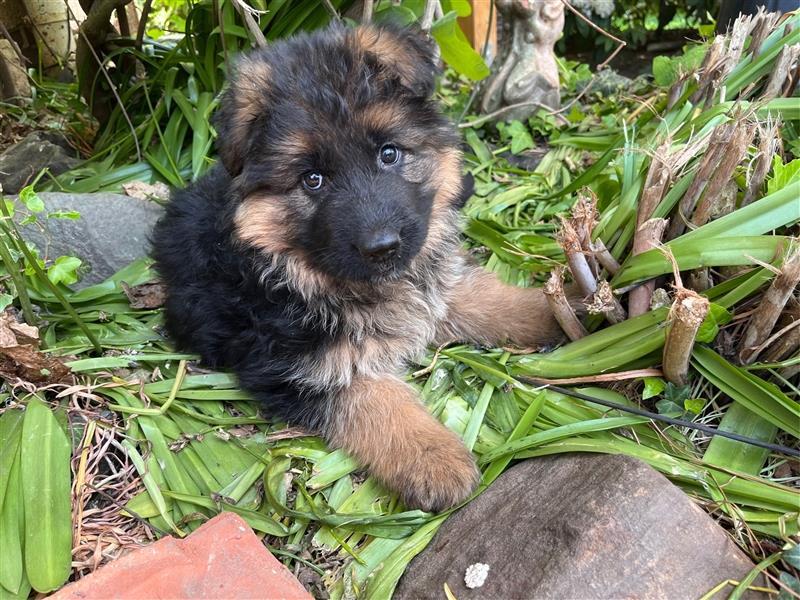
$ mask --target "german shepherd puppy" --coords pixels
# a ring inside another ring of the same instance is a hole
[[[331,446],[347,450],[410,507],[439,512],[466,499],[475,488],[479,475],[472,456],[457,437],[429,414],[402,376],[406,364],[429,345],[458,340],[493,346],[507,341],[523,346],[550,344],[563,337],[540,290],[510,287],[466,260],[459,241],[458,210],[471,193],[462,176],[460,138],[432,101],[437,70],[432,42],[417,31],[390,28],[336,26],[279,42],[241,57],[216,118],[220,163],[188,189],[176,192],[154,234],[154,257],[167,288],[166,328],[180,348],[200,354],[205,365],[232,368],[244,388],[263,404],[268,414],[322,435]]]

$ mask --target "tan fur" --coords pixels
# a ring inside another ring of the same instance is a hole
[[[354,44],[356,48],[374,55],[383,66],[397,74],[402,84],[411,87],[414,82],[414,61],[419,58],[409,52],[410,48],[389,32],[366,26],[362,26],[352,30]]]
[[[354,115],[367,130],[377,131],[394,130],[399,130],[408,122],[409,116],[405,110],[395,102],[384,101],[365,107],[359,112]]]
[[[432,417],[419,401],[413,389],[395,377],[384,376],[379,378],[355,378],[348,389],[337,397],[328,428],[329,438],[333,445],[346,449],[369,469],[372,474],[389,488],[399,491],[406,505],[432,511],[438,511],[452,506],[466,499],[478,483],[478,473],[473,458],[457,436]]]
[[[263,111],[270,88],[271,70],[270,66],[262,61],[243,58],[237,66],[237,77],[235,81],[237,93],[231,97],[235,104],[234,115],[232,120],[231,147],[243,147],[246,141],[250,124],[258,118]]]
[[[563,340],[563,333],[549,309],[545,296],[540,288],[520,288],[504,284],[494,275],[478,267],[471,267],[451,290],[448,305],[448,315],[439,325],[436,336],[437,344],[455,340],[476,342],[486,345],[498,345],[508,342],[524,347],[547,345]]]
[[[233,219],[237,237],[242,241],[269,254],[277,254],[288,251],[291,247],[288,234],[290,224],[285,210],[283,206],[285,199],[277,196],[259,195],[252,195],[244,200],[237,209]]]

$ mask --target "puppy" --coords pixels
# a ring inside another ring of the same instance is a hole
[[[471,192],[463,179],[459,136],[432,101],[436,71],[432,42],[418,32],[364,26],[352,29],[338,26],[275,43],[241,57],[216,118],[220,163],[189,188],[176,193],[154,233],[154,257],[167,289],[166,325],[179,348],[200,354],[205,365],[233,369],[243,388],[261,402],[270,415],[321,434],[331,446],[347,450],[410,507],[437,512],[461,502],[475,489],[479,475],[472,456],[457,437],[428,413],[412,388],[401,379],[405,366],[429,345],[458,340],[494,346],[508,341],[522,346],[549,344],[562,338],[540,290],[509,287],[466,260],[459,243],[458,210]]]

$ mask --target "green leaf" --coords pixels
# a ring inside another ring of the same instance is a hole
[[[48,277],[52,283],[56,284],[63,283],[68,285],[78,282],[77,270],[83,262],[79,258],[71,256],[60,256],[47,270]]]
[[[721,391],[753,412],[795,437],[800,439],[800,404],[786,396],[778,387],[730,363],[707,347],[697,344],[692,351],[692,363],[701,375]]]
[[[728,310],[718,304],[711,303],[708,314],[699,328],[696,337],[697,342],[710,343],[715,339],[719,331],[720,326],[728,323],[732,320],[733,316]]]
[[[704,462],[738,472],[758,475],[770,454],[770,450],[719,436],[714,436],[708,446],[703,456]],[[723,431],[732,432],[751,438],[767,442],[773,442],[777,433],[777,427],[751,411],[739,402],[735,401],[727,407],[718,428]]]
[[[61,219],[76,220],[80,219],[80,213],[77,211],[55,211],[47,213],[47,218],[52,219]]]
[[[3,506],[12,466],[15,461],[21,438],[24,412],[20,410],[7,409],[0,417],[0,511],[2,511]]]
[[[456,11],[451,11],[435,22],[431,29],[431,34],[438,44],[441,50],[442,58],[459,73],[474,81],[478,81],[488,76],[490,71],[480,55],[470,45],[457,23],[457,15]]]
[[[32,212],[37,213],[44,211],[45,207],[44,203],[34,190],[32,185],[30,185],[25,187],[20,191],[19,196],[20,201]]]
[[[681,416],[684,412],[684,408],[671,400],[663,399],[656,402],[656,409],[659,414],[676,418]]]
[[[796,569],[800,569],[800,544],[796,544],[783,552],[782,559]]]
[[[779,576],[780,582],[790,590],[793,594],[786,589],[781,588],[779,595],[777,596],[777,600],[795,600],[800,594],[800,581],[791,574],[782,571]],[[794,568],[800,568],[799,566]],[[785,552],[784,557],[785,559]]]
[[[644,387],[642,398],[644,400],[660,395],[664,390],[666,386],[666,382],[661,377],[643,377]]]
[[[784,188],[793,183],[800,181],[800,159],[796,159],[785,165],[779,153],[773,159],[773,176],[767,181],[767,195],[772,194]]]
[[[70,491],[70,469],[71,447],[69,441],[49,408],[38,398],[32,397],[28,403],[24,420],[21,444],[21,484],[24,502],[25,536],[24,548],[26,573],[32,587],[39,592],[46,593],[59,588],[69,577],[71,570],[72,529]]]
[[[674,83],[683,75],[695,70],[700,66],[708,48],[704,45],[695,45],[685,49],[683,55],[671,58],[666,56],[657,56],[653,61],[652,70],[655,82],[659,86],[666,87],[670,86]]]
[[[20,484],[20,460],[19,446],[15,445],[16,459],[12,465],[6,497],[0,517],[0,568],[0,586],[15,594],[19,592],[23,579],[23,564],[22,535],[24,531],[24,515]]]
[[[511,153],[517,154],[523,151],[534,147],[535,143],[531,135],[525,125],[520,120],[513,120],[507,124],[499,123],[498,127],[504,139],[511,139]]]
[[[704,408],[706,403],[704,399],[700,398],[692,398],[684,400],[683,406],[685,410],[692,413],[696,415],[700,414]]]

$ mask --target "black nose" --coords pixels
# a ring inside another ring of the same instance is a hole
[[[362,241],[358,248],[362,256],[366,259],[374,262],[378,262],[390,258],[395,255],[400,244],[400,238],[398,233],[394,231],[383,229],[366,236]]]

